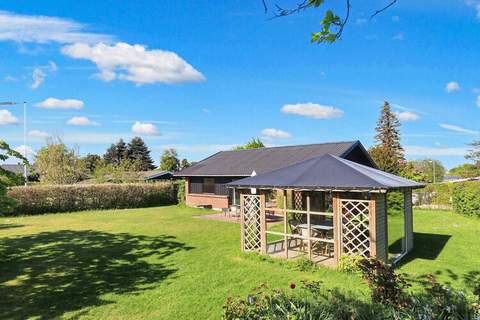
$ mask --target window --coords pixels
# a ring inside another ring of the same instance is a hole
[[[203,181],[203,193],[215,193],[215,179],[213,178],[204,178]]]

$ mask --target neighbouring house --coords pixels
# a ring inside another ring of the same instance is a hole
[[[150,171],[145,173],[144,180],[146,182],[151,182],[160,181],[171,180],[173,177],[173,172],[171,171]]]
[[[22,164],[1,164],[0,166],[5,170],[13,173],[18,175],[22,175],[23,177],[24,171],[24,165]],[[30,175],[30,171],[27,166],[27,176]]]
[[[370,167],[375,168],[377,167],[360,141],[348,141],[346,142],[336,142],[278,147],[269,147],[257,149],[221,151],[197,163],[174,174],[174,177],[181,177],[186,179],[186,205],[209,207],[216,209],[228,208],[231,204],[239,204],[239,191],[234,188],[228,188],[225,184],[257,174],[261,174],[292,165],[313,158],[329,154]]]

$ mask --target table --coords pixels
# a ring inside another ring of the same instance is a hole
[[[326,222],[320,223],[310,224],[310,228],[313,229],[321,231],[329,231],[333,230],[333,222],[329,221],[324,221]],[[308,224],[304,223],[302,224],[297,225],[297,228],[308,229]]]

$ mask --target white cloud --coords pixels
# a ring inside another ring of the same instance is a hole
[[[233,144],[207,144],[191,145],[179,144],[177,145],[162,145],[154,148],[157,150],[163,150],[173,148],[180,152],[202,153],[209,154],[215,153],[221,151],[225,151],[230,150],[239,145]]]
[[[299,103],[297,104],[287,104],[282,107],[281,110],[284,113],[294,114],[307,117],[318,119],[329,119],[338,118],[342,117],[344,113],[343,110],[337,108],[332,106],[328,106],[312,103]]]
[[[75,116],[68,120],[67,123],[68,125],[81,126],[97,126],[100,124],[92,120],[87,117],[81,116]]]
[[[30,158],[35,155],[35,152],[32,147],[31,147],[27,145],[21,145],[15,148],[14,149],[14,150],[25,156],[25,154],[27,158]]]
[[[17,78],[10,75],[6,75],[4,78],[5,81],[10,82],[15,82],[19,80]]]
[[[151,136],[155,136],[160,134],[158,129],[154,124],[150,123],[136,121],[133,125],[132,128],[132,132],[135,134]]]
[[[0,110],[0,125],[7,125],[16,124],[18,123],[18,119],[14,116],[12,114],[9,110],[2,109],[4,110]]]
[[[262,136],[270,138],[290,138],[293,136],[288,132],[277,129],[271,128],[266,128],[261,131]]]
[[[66,46],[62,48],[62,53],[70,57],[77,59],[86,59],[95,63],[99,70],[98,77],[105,81],[111,81],[117,79],[131,81],[137,84],[156,83],[156,82],[167,83],[173,83],[197,81],[202,81],[206,79],[203,75],[175,53],[158,49],[148,50],[145,46],[139,45],[132,45],[123,42],[119,42],[114,45],[107,45],[103,43],[92,45],[81,43]]]
[[[436,147],[414,146],[404,146],[405,151],[407,156],[420,156],[424,157],[445,156],[459,156],[463,157],[468,151],[467,148],[455,147]]]
[[[405,37],[405,33],[403,32],[399,32],[399,33],[393,36],[392,39],[392,40],[399,41],[403,41]]]
[[[32,137],[43,138],[47,138],[51,136],[48,132],[43,131],[39,130],[32,130],[28,132],[28,135]]]
[[[41,68],[37,67],[33,69],[32,76],[32,82],[30,86],[33,89],[37,89],[45,80],[46,75],[42,70]]]
[[[36,104],[35,105],[36,107],[48,109],[79,109],[83,108],[84,104],[84,102],[80,100],[74,99],[59,99],[51,97],[49,97],[43,101]]]
[[[480,94],[479,94],[476,99],[476,103],[477,107],[479,107],[480,109]]]
[[[395,113],[397,117],[400,121],[414,121],[420,119],[420,116],[417,114],[413,112],[409,111],[402,111],[400,112],[395,112]]]
[[[103,34],[89,33],[84,31],[87,26],[74,21],[56,17],[29,15],[22,15],[4,11],[0,11],[0,41],[32,42],[37,43],[47,43],[51,42],[64,43],[89,43],[110,42],[114,39],[111,36]]]
[[[454,91],[458,91],[460,88],[460,86],[458,82],[453,81],[446,83],[445,90],[449,93]]]
[[[474,134],[472,135],[480,134],[480,131],[473,130],[464,128],[459,126],[448,124],[440,124],[440,128],[441,127],[448,130],[460,133],[469,134]]]
[[[471,7],[476,11],[476,15],[479,20],[480,18],[480,1],[476,0],[466,0],[466,4]]]
[[[58,66],[52,61],[49,61],[48,64],[48,68],[50,72],[56,72],[58,70]]]

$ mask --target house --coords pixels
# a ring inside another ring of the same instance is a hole
[[[0,167],[5,170],[13,173],[18,175],[22,175],[23,177],[24,171],[24,165],[22,164],[1,164]],[[27,175],[31,174],[30,173],[27,166]]]
[[[144,181],[147,182],[163,181],[167,180],[171,180],[173,177],[173,172],[169,171],[149,171],[145,173],[144,177]]]
[[[261,174],[295,164],[312,158],[329,154],[370,167],[375,168],[375,164],[360,141],[348,141],[346,142],[337,142],[265,148],[245,150],[239,150],[221,151],[197,163],[174,174],[174,177],[184,177],[186,182],[186,204],[192,206],[205,206],[217,209],[227,208],[232,204],[239,204],[239,190],[227,188],[226,184],[256,174]]]

